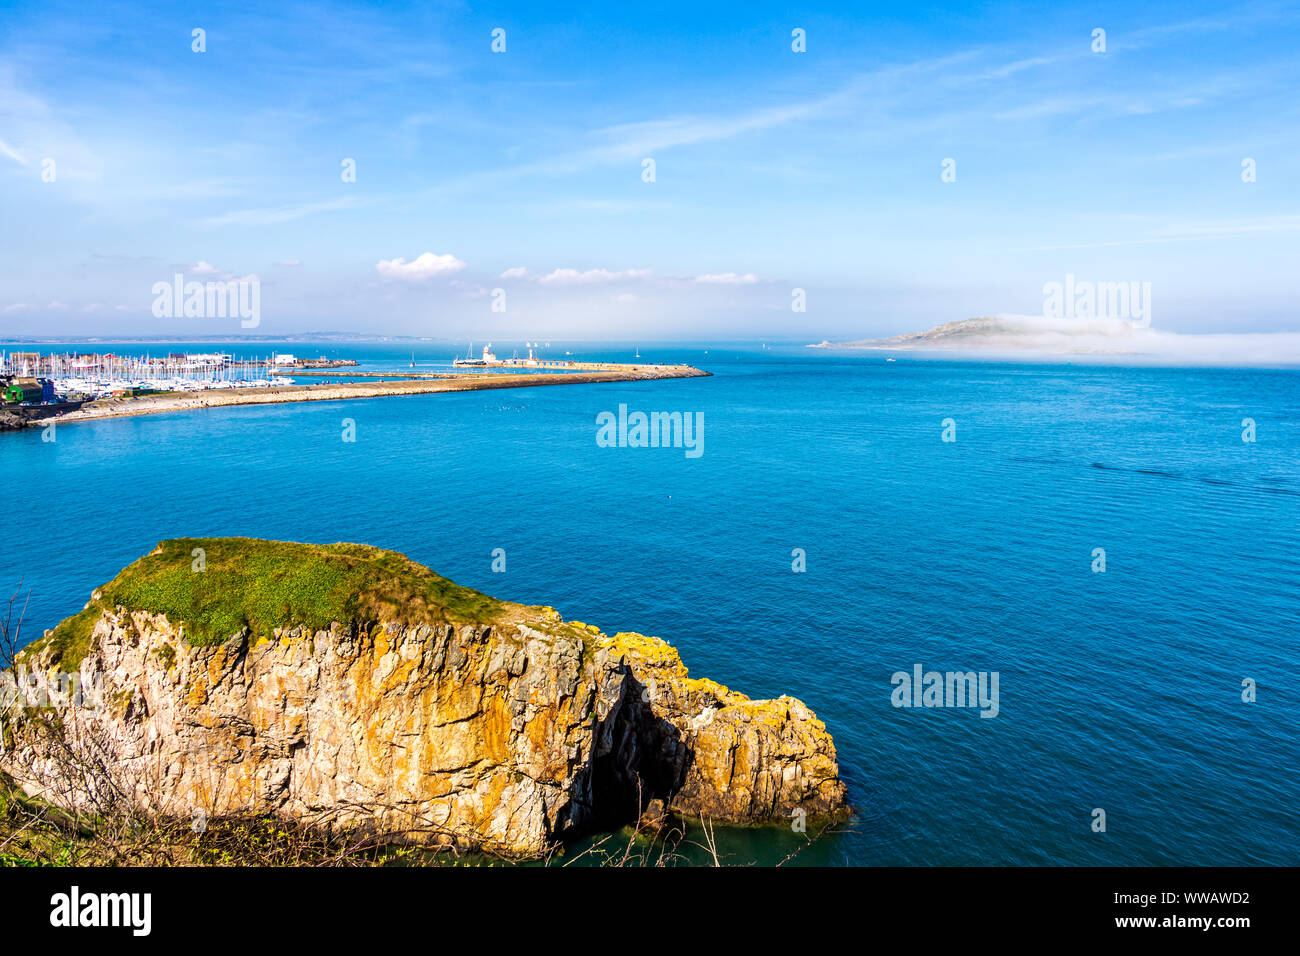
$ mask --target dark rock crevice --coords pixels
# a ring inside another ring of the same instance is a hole
[[[655,800],[668,806],[683,784],[691,756],[680,729],[656,714],[648,704],[649,689],[636,678],[630,668],[622,666],[622,692],[618,706],[611,711],[597,732],[597,739],[610,742],[604,752],[593,756],[591,768],[591,816],[587,826],[596,830],[608,830],[635,823]]]

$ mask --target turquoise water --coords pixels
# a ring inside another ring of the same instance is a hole
[[[32,636],[82,606],[92,589],[165,537],[218,535],[361,542],[395,548],[462,583],[517,602],[554,604],[566,617],[670,638],[692,670],[759,698],[788,693],[806,700],[832,731],[858,817],[851,831],[822,839],[800,861],[872,864],[1300,864],[1300,680],[1300,372],[1154,369],[884,359],[735,347],[642,349],[643,361],[687,361],[714,372],[713,378],[420,396],[340,403],[224,409],[62,427],[51,445],[37,431],[0,435],[0,463],[9,485],[0,585],[32,592],[26,623]],[[999,672],[1000,712],[991,720],[972,709],[902,709],[891,706],[891,673],[925,669]],[[692,460],[680,449],[598,448],[595,417],[623,403],[632,410],[702,412],[705,454]],[[734,860],[779,858],[795,845],[793,834],[765,830],[727,834],[723,848]],[[411,346],[329,346],[291,350],[354,355],[374,367],[405,368]],[[586,349],[577,357],[630,358],[630,351]],[[1107,811],[1107,833],[1091,832],[1093,808]],[[506,573],[491,572],[492,549],[506,549]],[[1258,701],[1242,703],[1242,679],[1257,681]],[[344,417],[356,420],[357,442],[341,442]],[[1092,573],[1093,549],[1106,549],[1106,573]],[[1257,422],[1257,442],[1240,440],[1245,417]],[[794,548],[806,549],[806,572],[790,570]],[[957,441],[942,442],[942,419],[955,419]]]

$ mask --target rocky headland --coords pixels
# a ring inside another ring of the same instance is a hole
[[[5,715],[0,768],[24,789],[68,810],[93,812],[103,793],[123,794],[151,812],[176,816],[272,814],[518,857],[536,857],[574,836],[635,822],[648,809],[743,825],[835,816],[847,806],[834,745],[823,723],[798,699],[753,700],[714,681],[691,677],[675,649],[661,639],[633,633],[604,634],[594,626],[565,620],[552,608],[515,605],[460,587],[397,553],[354,544],[315,545],[228,538],[167,540],[95,592],[85,608],[21,652],[16,663],[25,697]]]

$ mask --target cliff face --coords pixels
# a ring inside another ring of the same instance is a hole
[[[534,856],[582,830],[630,822],[653,799],[678,812],[745,823],[833,813],[846,803],[832,740],[810,709],[791,697],[756,702],[709,680],[691,679],[675,650],[659,639],[564,622],[553,609],[506,604],[457,587],[396,554],[352,545],[319,546],[213,539],[166,542],[97,593],[86,609],[25,651],[19,664],[34,674],[77,671],[86,697],[83,707],[24,710],[10,719],[0,766],[30,792],[90,810],[110,791],[170,815],[278,812],[330,824],[353,824],[517,856]],[[365,581],[377,594],[353,593]]]
[[[10,411],[4,410],[0,410],[0,431],[13,430],[19,430],[27,427],[29,423],[27,419]]]

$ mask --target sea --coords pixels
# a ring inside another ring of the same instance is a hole
[[[57,427],[52,443],[38,430],[0,434],[0,471],[6,484],[0,588],[24,610],[24,640],[82,608],[93,589],[167,537],[237,535],[316,542],[355,541],[398,550],[457,582],[515,602],[553,605],[568,619],[661,636],[678,648],[689,669],[756,698],[795,695],[817,712],[833,736],[855,813],[829,832],[784,825],[716,830],[723,862],[882,865],[1300,865],[1300,372],[1294,369],[1154,368],[1060,361],[1023,362],[839,352],[788,346],[642,343],[641,362],[688,363],[713,373],[706,378],[482,391],[274,406],[219,408]],[[598,443],[598,416],[620,410],[699,415],[702,451]],[[357,358],[367,370],[445,369],[456,349],[424,343],[294,343],[279,351]],[[929,706],[899,689],[916,671],[997,676],[997,707]],[[630,361],[634,346],[570,343],[573,359]],[[95,343],[97,352],[212,351],[212,344]],[[265,346],[225,345],[248,357]]]

